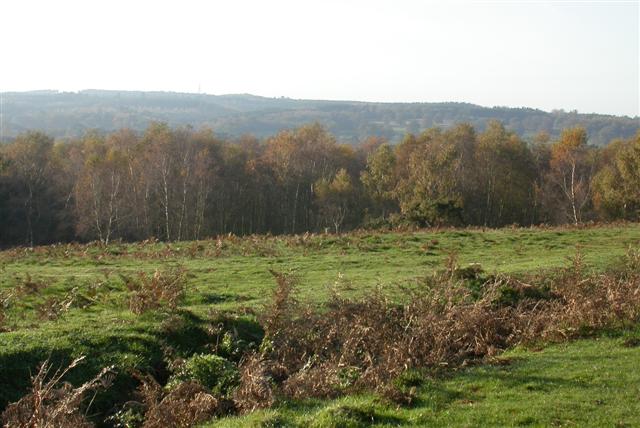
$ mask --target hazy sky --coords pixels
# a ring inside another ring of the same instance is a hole
[[[464,101],[488,106],[505,105],[632,115],[639,115],[639,2],[464,2],[315,0],[140,1],[0,0],[0,91],[43,89],[77,90],[85,88],[201,92],[216,94],[239,93],[300,98],[381,101]]]

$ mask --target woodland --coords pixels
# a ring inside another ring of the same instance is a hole
[[[368,137],[356,145],[340,143],[327,129],[316,123],[280,132],[264,140],[248,135],[233,139],[219,138],[210,129],[174,128],[162,123],[152,123],[143,133],[125,129],[107,133],[92,132],[73,140],[57,140],[39,131],[20,134],[13,142],[0,146],[0,242],[2,246],[94,241],[138,241],[152,238],[168,241],[193,240],[225,234],[292,234],[308,232],[340,232],[363,228],[474,226],[488,227],[573,224],[618,220],[637,221],[640,217],[640,132],[630,139],[616,139],[604,147],[590,146],[585,128],[565,128],[557,139],[543,132],[527,141],[494,120],[481,132],[465,122],[446,129],[435,127],[407,136],[397,145],[381,137]]]

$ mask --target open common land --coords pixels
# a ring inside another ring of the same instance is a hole
[[[152,374],[161,384],[172,376],[171,358],[186,358],[197,353],[218,353],[231,360],[241,358],[234,350],[221,348],[219,331],[225,330],[248,347],[260,348],[264,332],[257,319],[273,298],[274,272],[296,276],[296,299],[317,309],[337,293],[347,299],[359,299],[378,292],[396,302],[406,301],[408,291],[423,284],[423,279],[454,261],[461,270],[471,265],[479,278],[538,275],[570,266],[577,253],[586,270],[594,275],[615,267],[628,252],[640,248],[640,225],[632,224],[562,228],[453,229],[390,232],[363,231],[340,235],[253,236],[243,237],[228,235],[201,241],[55,245],[42,247],[9,249],[0,253],[0,409],[21,398],[29,390],[30,378],[45,359],[56,368],[80,356],[87,356],[81,365],[70,371],[66,379],[76,386],[97,374],[102,367],[114,366],[113,385],[95,396],[88,416],[100,423],[128,399],[139,383],[130,373]],[[364,425],[485,426],[523,425],[536,426],[636,426],[640,424],[640,373],[640,329],[628,324],[623,328],[592,331],[586,337],[561,343],[538,342],[535,346],[518,346],[482,362],[420,375],[406,384],[412,389],[410,406],[400,406],[381,399],[374,391],[351,392],[323,399],[281,399],[267,409],[236,416],[227,416],[211,422],[211,426],[360,426]],[[136,310],[131,301],[132,294],[141,290],[135,286],[153,277],[155,272],[171,272],[180,277],[184,287],[180,300],[151,310]]]

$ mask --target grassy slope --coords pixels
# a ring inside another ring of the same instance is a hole
[[[214,240],[195,243],[112,245],[106,249],[94,246],[40,248],[32,252],[24,250],[0,252],[0,291],[6,292],[23,283],[27,274],[49,285],[39,293],[10,300],[7,312],[12,332],[0,334],[0,407],[23,393],[29,375],[40,361],[52,355],[57,362],[82,354],[88,355],[86,368],[77,370],[77,381],[85,378],[106,364],[116,364],[122,373],[128,366],[144,370],[162,367],[162,346],[168,344],[187,353],[203,348],[199,342],[209,309],[236,309],[242,306],[258,307],[269,295],[274,283],[267,269],[294,270],[302,277],[301,298],[321,301],[341,272],[355,295],[379,284],[405,283],[438,267],[451,251],[457,252],[462,263],[479,262],[488,272],[519,272],[563,266],[579,245],[588,264],[601,269],[626,250],[631,245],[640,245],[640,224],[583,229],[540,229],[460,230],[407,233],[361,233],[344,236],[313,236],[302,242],[301,237],[226,239],[220,243]],[[134,273],[178,264],[186,267],[190,274],[182,328],[168,339],[160,326],[165,315],[152,313],[137,318],[127,310],[127,293],[118,273]],[[54,322],[38,320],[36,307],[50,297],[61,297],[75,293],[77,302],[92,303],[87,308],[73,307]],[[123,391],[128,381],[123,374],[121,379]]]
[[[469,368],[442,379],[427,382],[418,388],[416,405],[409,409],[397,409],[372,396],[353,396],[331,401],[292,403],[273,410],[258,412],[245,417],[228,418],[206,425],[210,427],[283,426],[335,427],[340,426],[443,426],[588,426],[593,427],[616,426],[640,426],[640,347],[624,347],[622,338],[599,338],[552,346],[538,352],[519,350],[509,351],[502,357],[511,361],[510,365],[482,366]]]
[[[461,263],[479,262],[488,272],[520,272],[564,266],[579,245],[588,265],[601,268],[633,245],[640,245],[640,225],[581,229],[542,229],[458,230],[435,232],[372,234],[363,233],[344,236],[316,236],[309,238],[305,244],[298,243],[295,238],[244,239],[224,242],[221,254],[214,256],[216,241],[146,245],[112,245],[107,251],[94,247],[73,252],[69,257],[62,257],[61,250],[51,256],[44,253],[11,258],[0,252],[0,263],[6,259],[0,279],[0,289],[15,286],[15,276],[22,277],[26,272],[55,285],[45,290],[45,296],[67,292],[76,286],[81,288],[101,281],[108,282],[114,291],[120,290],[116,281],[105,281],[105,273],[149,271],[165,266],[181,264],[191,273],[187,305],[197,311],[212,304],[220,308],[232,308],[241,305],[253,306],[263,301],[274,283],[267,269],[297,271],[302,279],[302,297],[321,299],[340,272],[354,285],[354,292],[381,284],[409,281],[440,266],[450,252],[456,252]],[[111,293],[112,301],[107,306],[111,308],[117,297]],[[195,245],[197,249],[193,255],[189,254]]]

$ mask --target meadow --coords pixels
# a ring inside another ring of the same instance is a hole
[[[172,362],[195,354],[215,353],[239,364],[245,351],[262,349],[264,332],[258,316],[271,302],[275,287],[274,273],[296,276],[296,299],[318,309],[337,293],[347,299],[360,299],[378,292],[396,302],[407,298],[407,291],[421,286],[424,279],[454,260],[460,270],[472,265],[482,279],[507,275],[515,277],[554,272],[571,264],[575,253],[593,276],[615,266],[629,250],[640,248],[640,225],[634,223],[585,227],[553,228],[454,229],[383,232],[362,231],[339,235],[247,236],[226,235],[205,241],[92,244],[65,244],[31,248],[13,248],[0,253],[0,410],[27,393],[31,376],[47,358],[57,368],[82,355],[86,360],[65,378],[75,386],[96,375],[103,367],[114,366],[113,385],[95,395],[88,413],[90,419],[100,424],[132,395],[140,382],[131,373],[150,374],[162,385],[174,375]],[[420,376],[415,383],[410,406],[400,407],[381,400],[373,391],[350,392],[336,398],[280,399],[267,409],[213,422],[211,426],[304,426],[422,425],[426,426],[531,425],[639,425],[637,365],[640,361],[640,348],[633,346],[640,333],[633,325],[620,328],[590,332],[587,339],[557,344],[538,343],[535,349],[518,346],[479,366],[459,367]],[[155,272],[173,275],[183,284],[182,297],[149,310],[135,308],[131,295],[144,293],[141,284],[165,280]],[[231,348],[222,342],[233,337]]]

